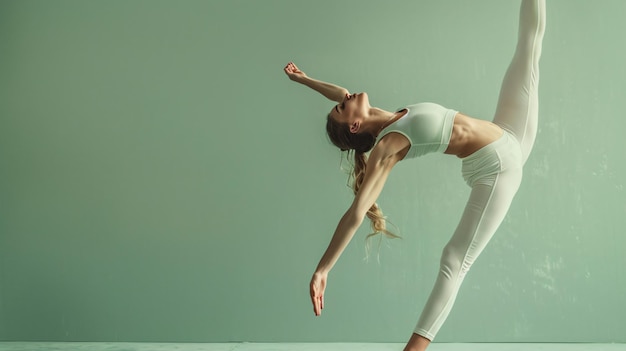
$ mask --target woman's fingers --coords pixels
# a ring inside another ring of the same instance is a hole
[[[284,68],[285,72],[293,74],[294,73],[301,73],[301,72],[293,62],[289,62]]]
[[[316,316],[317,316],[321,315],[321,311],[323,308],[323,304],[324,304],[323,300],[323,296],[316,296],[314,300],[314,312]]]
[[[314,312],[316,316],[322,315],[320,314],[324,306],[324,282],[318,278],[314,276],[311,281],[310,286],[310,294],[314,309]]]
[[[319,316],[321,312],[321,310],[320,297],[313,294],[311,296],[314,309],[314,314],[317,316]]]
[[[294,75],[294,74],[299,72],[297,68],[292,64],[294,63],[290,63],[286,65],[284,69],[285,73],[289,75]]]
[[[320,316],[323,303],[323,296],[319,293],[318,288],[318,287],[313,280],[311,283],[311,289],[310,293],[314,309],[314,312],[316,316]]]
[[[321,312],[320,304],[319,302],[319,298],[317,298],[315,299],[314,310],[314,314],[317,316],[319,316]]]

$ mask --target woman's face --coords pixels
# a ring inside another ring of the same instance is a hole
[[[333,107],[330,113],[331,117],[337,121],[337,122],[349,124],[351,132],[356,133],[364,119],[368,114],[370,106],[367,93],[346,94],[342,102]]]

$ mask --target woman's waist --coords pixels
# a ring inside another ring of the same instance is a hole
[[[489,121],[473,118],[459,112],[455,117],[450,140],[449,145],[445,152],[447,154],[453,154],[460,158],[465,158],[502,137],[504,130],[497,125]]]

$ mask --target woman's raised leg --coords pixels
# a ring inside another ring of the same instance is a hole
[[[521,146],[523,161],[525,163],[530,153],[536,137],[538,118],[538,99],[539,65],[546,19],[545,0],[522,0],[520,11],[518,41],[514,56],[504,77],[497,106],[494,122],[515,136]]]

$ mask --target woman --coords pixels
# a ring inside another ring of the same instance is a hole
[[[461,158],[463,177],[472,190],[458,227],[443,251],[439,273],[434,287],[405,350],[410,351],[425,350],[437,333],[450,311],[460,286],[468,270],[500,225],[521,182],[522,168],[532,148],[537,131],[539,62],[545,25],[545,0],[521,0],[518,42],[514,56],[504,78],[493,122],[476,119],[436,104],[426,103],[411,105],[397,112],[391,112],[370,106],[366,93],[351,94],[346,89],[310,78],[291,62],[283,69],[290,79],[310,87],[326,97],[339,103],[331,109],[327,121],[327,131],[331,141],[342,150],[354,150],[355,162],[354,201],[340,221],[328,247],[320,261],[310,283],[310,292],[315,314],[320,315],[324,305],[324,295],[328,274],[366,216],[370,217],[375,232],[393,235],[385,230],[384,217],[375,203],[392,168],[398,161],[440,151]],[[370,151],[369,158],[364,155]]]

